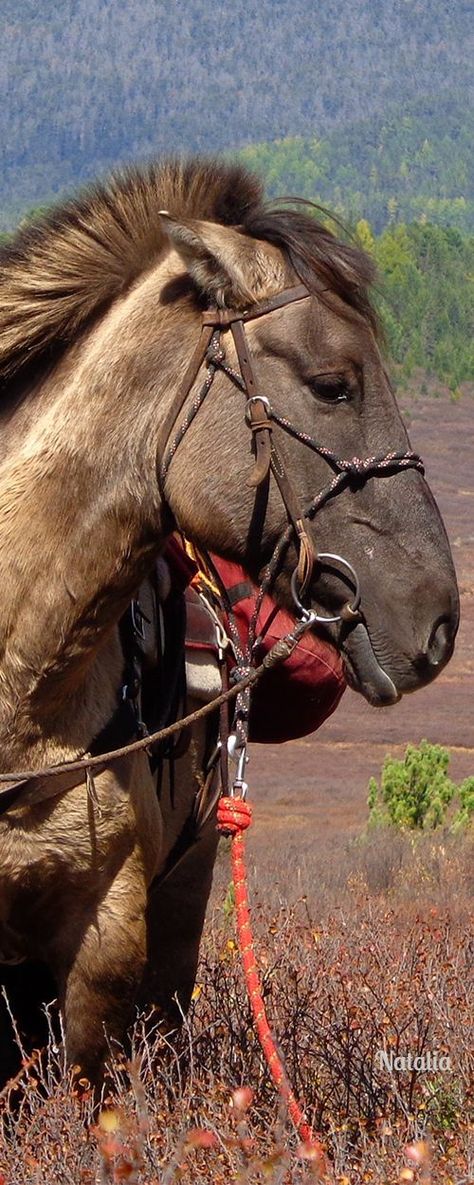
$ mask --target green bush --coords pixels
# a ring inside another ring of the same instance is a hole
[[[458,795],[460,804],[459,808],[454,817],[452,824],[452,830],[457,831],[462,830],[474,820],[474,777],[468,777],[459,787]]]
[[[467,778],[458,788],[448,775],[450,755],[446,748],[423,740],[419,746],[408,745],[403,760],[385,757],[379,785],[375,778],[370,778],[368,799],[369,821],[372,825],[391,825],[404,830],[419,831],[433,829],[446,822],[448,808],[456,799],[459,804],[451,824],[453,830],[460,830],[469,824],[474,815],[474,777]]]

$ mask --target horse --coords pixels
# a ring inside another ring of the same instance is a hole
[[[202,853],[149,914],[150,891],[169,845],[169,821],[156,796],[146,754],[134,753],[96,773],[92,794],[82,781],[46,798],[44,768],[88,755],[115,713],[123,681],[123,657],[118,622],[177,525],[198,547],[242,565],[256,584],[271,572],[277,604],[299,612],[342,656],[348,683],[374,706],[388,706],[435,678],[452,655],[459,613],[456,579],[446,533],[419,459],[411,451],[384,364],[380,328],[370,293],[375,271],[367,255],[326,229],[309,204],[266,205],[258,178],[236,165],[195,159],[167,161],[116,175],[20,230],[0,259],[0,559],[3,593],[0,608],[0,770],[39,772],[22,787],[7,779],[0,819],[0,961],[40,958],[54,974],[63,1011],[67,1057],[91,1081],[100,1080],[109,1040],[121,1040],[148,978],[188,998],[216,845],[212,827]],[[189,815],[194,794],[190,777],[180,820]]]

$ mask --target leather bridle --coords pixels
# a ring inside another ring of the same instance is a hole
[[[245,418],[253,437],[255,461],[248,485],[257,488],[273,473],[288,517],[288,526],[278,541],[262,583],[266,591],[274,579],[290,541],[294,537],[298,551],[298,563],[291,582],[292,592],[298,614],[310,624],[360,620],[360,589],[357,575],[351,564],[341,556],[331,553],[316,553],[304,522],[313,518],[322,505],[351,482],[361,482],[372,476],[387,476],[413,467],[424,473],[423,463],[419,455],[411,451],[394,451],[365,458],[343,459],[273,410],[268,398],[260,392],[244,324],[290,304],[309,298],[312,294],[305,285],[299,284],[244,311],[211,308],[202,313],[200,336],[163,429],[165,445],[159,476],[160,489],[166,502],[165,487],[169,468],[177,450],[209,392],[217,369],[221,369],[246,396]],[[334,471],[333,479],[315,497],[304,512],[274,439],[274,424],[322,457]],[[340,564],[349,574],[354,584],[354,597],[336,615],[326,617],[305,609],[300,601],[310,582],[315,563]],[[227,365],[220,335],[231,330],[241,372]],[[207,362],[206,378],[199,392],[194,395],[180,424],[176,426],[202,366]]]
[[[15,770],[0,776],[0,815],[19,801],[29,803],[61,794],[77,785],[85,775],[93,790],[93,773],[102,773],[110,762],[164,740],[232,699],[236,702],[235,719],[240,718],[241,727],[238,739],[238,766],[235,786],[243,786],[245,758],[247,703],[251,688],[267,669],[286,659],[305,631],[316,624],[343,621],[353,624],[359,620],[360,591],[357,575],[351,564],[342,557],[327,553],[315,553],[304,520],[311,520],[324,503],[352,481],[360,482],[371,476],[384,476],[412,467],[424,472],[421,458],[414,452],[395,451],[366,458],[343,459],[273,410],[267,397],[260,394],[244,327],[245,323],[312,295],[304,285],[300,284],[244,311],[209,309],[202,314],[200,336],[163,427],[164,453],[157,479],[166,504],[166,478],[175,453],[208,394],[217,369],[221,369],[246,396],[246,420],[254,439],[255,461],[249,484],[257,489],[273,472],[287,513],[288,525],[280,537],[264,572],[250,625],[247,653],[239,656],[234,672],[234,687],[190,715],[152,734],[105,753],[86,756],[36,770]],[[289,544],[294,537],[298,548],[298,564],[292,578],[291,585],[299,622],[290,634],[276,644],[258,667],[252,670],[256,623],[265,592],[271,588]],[[325,459],[334,472],[332,479],[303,512],[274,440],[274,424]],[[349,574],[355,590],[353,598],[334,617],[325,617],[305,608],[300,599],[308,586],[315,563],[339,563]],[[231,329],[241,371],[236,371],[226,363],[220,335]],[[175,427],[205,361],[208,368],[203,385],[191,400],[180,425]]]

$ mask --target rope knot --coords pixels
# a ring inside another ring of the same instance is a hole
[[[340,469],[352,477],[359,477],[366,473],[373,460],[372,458],[364,459],[355,456],[348,460],[344,460],[340,462]]]
[[[217,826],[220,833],[227,835],[235,836],[246,830],[250,825],[252,821],[252,809],[249,803],[241,798],[226,796],[222,796],[219,801],[217,813]]]
[[[224,362],[226,354],[223,348],[219,345],[211,343],[207,350],[205,355],[207,364],[210,365],[218,366]]]

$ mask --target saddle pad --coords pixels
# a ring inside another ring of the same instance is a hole
[[[209,651],[217,655],[216,627],[215,622],[210,612],[196,590],[191,584],[185,591],[186,609],[186,650]]]

